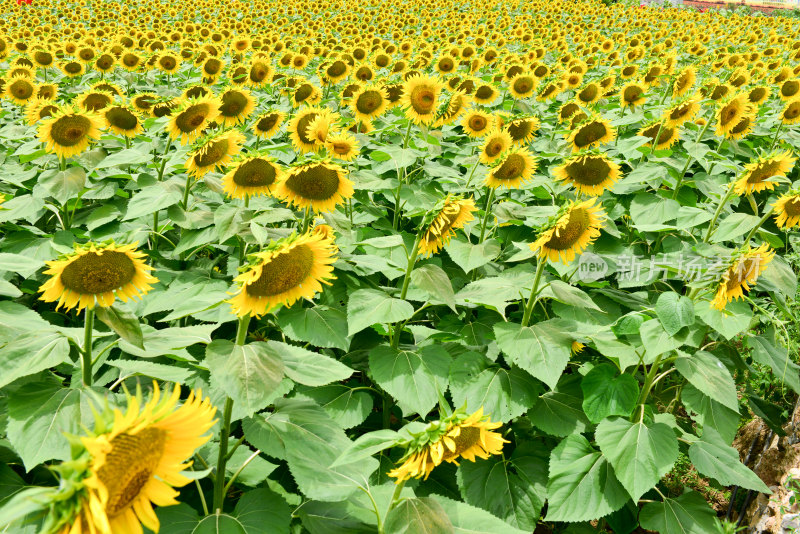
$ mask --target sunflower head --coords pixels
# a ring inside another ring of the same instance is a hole
[[[209,123],[216,120],[220,113],[219,109],[221,104],[219,100],[210,96],[202,96],[198,98],[190,98],[182,102],[180,106],[171,114],[167,127],[168,133],[172,139],[179,139],[182,146],[191,143],[199,137],[204,129],[208,127]]]
[[[680,130],[676,127],[670,127],[663,121],[656,122],[644,127],[638,131],[637,135],[651,139],[647,146],[653,146],[656,150],[666,149],[673,145],[679,138]]]
[[[538,118],[534,116],[528,116],[524,117],[519,117],[509,121],[505,124],[504,128],[510,135],[514,144],[517,145],[524,145],[530,142],[540,127],[540,122]]]
[[[619,166],[604,153],[596,152],[586,152],[573,155],[562,164],[553,170],[554,177],[559,180],[576,188],[580,193],[592,196],[599,196],[607,189],[611,188],[621,175]]]
[[[422,75],[412,76],[406,80],[403,86],[403,96],[401,100],[404,108],[406,116],[416,124],[423,124],[427,125],[433,123],[436,119],[436,113],[438,106],[438,100],[443,84],[438,78]]]
[[[800,225],[800,190],[794,189],[780,196],[773,206],[776,221],[776,225],[780,228],[791,228]]]
[[[81,153],[89,146],[90,142],[99,139],[103,123],[101,117],[94,113],[78,110],[72,107],[59,107],[49,118],[41,122],[38,132],[39,139],[44,143],[48,152],[54,153],[60,158],[67,158]]]
[[[502,158],[491,170],[487,175],[485,182],[486,186],[495,188],[502,186],[512,189],[518,188],[530,179],[536,168],[536,160],[532,154],[525,148],[521,147],[517,147],[503,154]]]
[[[739,94],[731,97],[722,102],[719,106],[716,115],[717,121],[716,134],[720,136],[726,136],[741,120],[745,116],[754,113],[753,105],[749,101],[746,94]]]
[[[733,184],[734,192],[738,195],[742,195],[774,188],[776,182],[769,179],[773,177],[785,177],[792,169],[796,160],[790,152],[775,152],[761,157],[745,165],[743,175]]]
[[[101,114],[105,121],[107,128],[117,134],[125,137],[132,138],[143,131],[141,119],[135,111],[124,105],[113,105],[102,110]]]
[[[96,112],[100,111],[109,106],[112,102],[114,97],[110,92],[99,90],[90,90],[75,97],[73,101],[81,110],[85,111]]]
[[[492,130],[496,122],[493,116],[483,111],[475,109],[471,109],[466,113],[461,123],[464,130],[469,137],[482,137]]]
[[[326,147],[333,158],[339,159],[345,161],[351,161],[356,158],[359,152],[358,140],[350,132],[344,132],[328,135],[326,142]]]
[[[502,130],[494,129],[485,137],[478,160],[485,164],[490,164],[496,161],[501,157],[503,153],[511,147],[513,143],[513,139],[507,130]]]
[[[36,84],[33,79],[25,76],[17,76],[6,80],[4,88],[5,94],[12,102],[21,106],[25,106],[29,100],[35,97],[37,90]]]
[[[325,108],[318,108],[312,107],[301,110],[297,113],[288,124],[288,129],[290,138],[295,149],[303,153],[313,152],[318,149],[315,139],[308,136],[308,131],[309,127],[314,120],[321,116],[331,118],[332,112]]]
[[[663,116],[666,126],[676,128],[687,122],[692,120],[700,109],[700,97],[697,93],[680,99],[664,111]]]
[[[387,108],[389,97],[388,93],[384,87],[373,84],[367,84],[355,92],[352,97],[350,104],[352,110],[355,117],[360,120],[369,121],[383,114]]]
[[[424,257],[437,253],[455,234],[455,230],[462,228],[466,223],[474,219],[473,213],[476,209],[473,199],[447,196],[435,206],[430,215],[430,223],[425,231],[420,235],[418,253]]]
[[[253,134],[260,138],[272,138],[280,128],[286,115],[282,111],[272,110],[264,113],[258,116],[253,125]]]
[[[579,124],[567,135],[567,139],[574,152],[608,143],[614,140],[616,133],[608,120],[598,116],[588,118]]]
[[[788,101],[781,113],[781,121],[786,125],[792,125],[800,122],[800,98],[795,98],[795,99]]]
[[[754,249],[748,244],[746,249],[734,254],[728,267],[721,277],[714,297],[711,301],[710,306],[720,310],[724,309],[727,304],[733,300],[744,298],[744,293],[749,290],[757,281],[758,277],[763,273],[774,256],[774,252],[766,244]]]
[[[255,108],[256,103],[250,92],[245,89],[235,88],[231,88],[220,94],[219,114],[217,119],[224,127],[234,126],[242,122],[248,118]]]
[[[531,250],[539,253],[540,258],[547,259],[554,262],[559,261],[568,264],[574,260],[575,256],[583,252],[600,234],[605,214],[600,206],[595,206],[596,198],[580,202],[573,201],[562,207],[541,231],[537,240],[530,245]]]
[[[301,209],[310,208],[316,212],[326,212],[333,211],[337,205],[354,194],[353,183],[346,176],[346,170],[340,166],[326,160],[322,160],[293,166],[276,186],[275,193],[277,197]]]
[[[244,135],[237,130],[222,130],[200,140],[189,153],[189,157],[185,164],[187,171],[197,179],[217,168],[223,168],[231,162],[232,156],[238,154],[245,140]]]
[[[25,116],[28,124],[33,125],[44,119],[51,117],[54,113],[58,112],[59,107],[50,100],[41,98],[34,98],[29,101],[25,109]]]
[[[262,155],[252,155],[234,162],[230,169],[223,178],[222,183],[224,191],[232,198],[242,198],[254,196],[271,194],[271,189],[283,176],[283,169],[272,159]]]
[[[455,122],[462,114],[466,112],[471,103],[471,97],[460,90],[455,90],[451,96],[444,102],[437,113],[437,118],[433,125],[437,127]]]
[[[643,104],[646,100],[644,95],[647,89],[647,85],[637,82],[631,82],[624,85],[620,90],[619,94],[621,107],[629,107],[632,109]]]

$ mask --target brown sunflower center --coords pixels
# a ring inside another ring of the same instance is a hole
[[[736,135],[746,131],[750,126],[752,121],[750,117],[744,116],[735,127],[731,129],[731,134]]]
[[[46,66],[51,64],[53,60],[53,56],[50,53],[42,51],[38,51],[34,53],[34,58],[37,63],[43,66]]]
[[[87,117],[80,115],[67,115],[57,119],[51,126],[50,136],[57,145],[69,147],[74,146],[83,141],[91,128],[91,122]]]
[[[577,208],[570,210],[567,224],[553,232],[551,237],[545,246],[551,249],[558,250],[563,250],[571,248],[584,234],[589,227],[590,223],[590,219],[588,211],[584,208]]]
[[[783,114],[784,119],[792,120],[800,116],[800,101],[796,101],[789,104],[785,110]]]
[[[196,165],[201,168],[212,166],[222,160],[228,152],[229,148],[229,141],[226,139],[220,139],[210,143],[204,148],[203,152],[195,156],[194,160]]]
[[[492,174],[493,178],[503,181],[518,179],[524,172],[526,168],[526,160],[521,154],[510,154],[503,162]]]
[[[361,67],[355,72],[355,77],[363,81],[367,81],[372,79],[373,75],[372,70],[367,67]]]
[[[562,121],[567,119],[580,110],[580,108],[577,104],[573,103],[567,103],[560,109],[559,113],[559,117]]]
[[[326,74],[330,77],[334,78],[339,77],[345,74],[347,67],[344,61],[338,60],[332,63],[326,70]]]
[[[367,115],[373,113],[377,108],[378,110],[383,102],[383,97],[379,91],[373,90],[367,90],[360,94],[356,100],[355,106],[358,112]]]
[[[266,79],[269,71],[266,65],[260,62],[252,64],[249,74],[250,81],[255,83],[259,83]]]
[[[303,84],[295,90],[294,97],[296,102],[302,102],[311,96],[313,92],[313,86],[310,84]]]
[[[30,98],[33,94],[34,90],[34,86],[27,80],[22,79],[13,81],[9,86],[10,90],[15,97],[20,100],[26,100]]]
[[[307,245],[301,244],[284,253],[279,254],[261,266],[261,274],[258,279],[245,287],[245,291],[250,295],[256,297],[266,297],[280,295],[301,285],[310,275],[314,266],[314,251]]]
[[[486,100],[492,97],[495,93],[493,88],[487,85],[481,85],[475,92],[475,97],[481,100]]]
[[[524,94],[529,93],[533,89],[534,83],[532,78],[528,76],[524,76],[516,79],[513,85],[514,90],[519,94]]]
[[[58,108],[53,105],[45,105],[39,110],[38,114],[40,119],[52,116],[56,112]]]
[[[767,88],[763,87],[756,87],[749,92],[748,98],[750,102],[755,103],[760,102],[766,95]]]
[[[747,183],[755,184],[756,183],[760,183],[774,176],[783,175],[781,168],[781,161],[777,160],[771,160],[759,163],[753,171],[749,175],[747,179]]]
[[[520,120],[512,121],[507,127],[508,132],[514,141],[518,141],[525,140],[533,131],[533,125],[532,121],[526,120]]]
[[[96,67],[101,70],[107,70],[111,68],[114,63],[114,57],[108,54],[102,54],[96,61]]]
[[[729,87],[724,85],[720,85],[715,87],[711,94],[710,98],[715,101],[719,100],[729,93]]]
[[[225,117],[234,118],[244,111],[248,103],[247,97],[242,93],[238,91],[229,91],[222,95],[222,104],[220,107],[220,113]]]
[[[501,139],[497,138],[488,142],[484,150],[487,156],[494,157],[501,153],[506,147],[504,142]]]
[[[436,101],[436,91],[431,87],[423,85],[414,88],[411,93],[410,98],[411,106],[415,112],[421,115],[427,115],[434,112]]]
[[[233,175],[233,181],[236,185],[246,187],[259,187],[268,186],[275,182],[276,175],[276,171],[274,166],[269,162],[260,158],[247,161],[239,166]]]
[[[320,201],[330,199],[338,191],[340,183],[339,172],[320,164],[304,168],[293,174],[286,180],[286,186],[294,193],[305,199]]]
[[[135,67],[139,62],[139,57],[136,55],[131,53],[127,53],[123,55],[122,60],[123,64],[128,67]]]
[[[650,138],[658,147],[670,141],[675,130],[666,126],[662,126],[658,124],[655,124],[643,131],[641,135]]]
[[[472,115],[468,121],[469,127],[474,131],[479,132],[484,130],[488,125],[488,121],[485,116],[481,115]]]
[[[623,90],[622,95],[623,100],[628,104],[633,104],[639,100],[643,92],[641,87],[637,86],[628,86]]]
[[[466,426],[460,428],[460,431],[458,435],[450,438],[455,442],[455,450],[451,451],[448,447],[444,447],[443,461],[455,459],[463,453],[476,445],[480,444],[481,430],[480,428]]]
[[[301,117],[297,124],[296,131],[299,138],[303,143],[308,144],[314,144],[314,140],[310,138],[306,135],[307,130],[312,121],[317,118],[318,114],[314,112],[305,115]]]
[[[578,131],[574,139],[575,145],[579,148],[585,147],[605,137],[608,133],[606,126],[600,122],[594,121],[581,127]]]
[[[106,511],[110,519],[127,509],[137,498],[146,484],[154,476],[164,452],[168,434],[162,429],[147,427],[135,434],[121,433],[111,440],[111,450],[106,456],[105,461],[96,474],[108,491],[108,501],[106,505]]]
[[[598,96],[599,88],[596,84],[591,84],[580,92],[578,96],[581,101],[586,102],[591,102]]]
[[[204,87],[199,85],[189,88],[186,92],[186,96],[189,98],[199,98],[208,94],[208,90]]]
[[[796,95],[800,89],[800,81],[796,80],[790,80],[783,83],[781,87],[781,95],[785,97],[790,97]]]
[[[106,119],[111,125],[111,126],[119,128],[123,130],[133,130],[138,125],[138,120],[136,116],[128,110],[123,107],[118,106],[108,110],[105,114]]]
[[[272,113],[268,115],[261,118],[257,123],[256,127],[259,131],[264,132],[268,131],[273,128],[276,124],[279,118],[277,113]]]
[[[603,183],[608,177],[611,171],[611,167],[604,159],[595,157],[587,157],[566,165],[565,170],[571,181],[583,185],[589,185],[594,186]]]
[[[100,93],[91,93],[84,98],[83,102],[83,106],[87,109],[93,111],[97,111],[103,109],[108,106],[111,102],[111,98],[107,95]]]
[[[796,197],[789,200],[784,204],[783,209],[786,214],[793,217],[800,216],[800,197]]]
[[[439,69],[443,72],[448,72],[452,71],[455,65],[453,60],[449,58],[442,58],[438,63]]]
[[[201,103],[190,106],[185,110],[177,115],[175,125],[182,133],[189,133],[193,132],[205,122],[211,110],[209,104],[205,103]]]
[[[115,290],[129,283],[134,278],[136,270],[134,262],[123,252],[106,250],[101,253],[95,252],[90,252],[77,258],[68,264],[61,273],[60,280],[66,288],[80,294],[96,295]]]
[[[679,106],[672,110],[669,114],[670,120],[679,120],[684,118],[688,116],[692,110],[692,106],[689,102]]]
[[[222,66],[221,61],[215,58],[209,58],[204,64],[203,69],[206,75],[215,75],[219,73]]]

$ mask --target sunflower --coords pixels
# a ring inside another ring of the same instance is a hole
[[[751,113],[746,115],[740,120],[738,124],[729,131],[726,137],[730,139],[737,140],[746,136],[752,132],[756,118],[755,109]]]
[[[247,89],[233,89],[233,88],[221,93],[220,98],[219,115],[217,119],[224,127],[233,126],[245,121],[252,113],[255,108],[256,104],[255,100]]]
[[[491,105],[496,100],[499,95],[499,92],[495,86],[487,82],[477,81],[473,96],[475,102],[484,105]]]
[[[516,189],[529,180],[536,168],[537,162],[533,155],[525,148],[518,147],[506,152],[501,159],[486,176],[485,185],[489,187],[496,188],[502,186],[512,189]]]
[[[113,54],[107,53],[103,53],[97,57],[94,62],[94,69],[102,73],[108,73],[114,70],[116,66],[117,59]]]
[[[542,88],[538,93],[536,99],[537,101],[544,102],[555,99],[563,91],[565,86],[559,81],[549,83]]]
[[[171,139],[179,139],[181,145],[190,144],[198,138],[211,122],[216,120],[220,113],[220,107],[221,103],[216,97],[204,96],[199,98],[191,98],[184,101],[170,116],[167,129]]]
[[[677,128],[686,122],[692,120],[700,109],[700,96],[696,94],[684,98],[675,103],[664,111],[663,117],[665,121],[665,126],[672,128]]]
[[[770,87],[761,85],[754,87],[747,93],[747,97],[750,102],[755,105],[759,105],[768,99],[770,95],[771,91]]]
[[[74,78],[82,75],[85,73],[86,69],[85,65],[81,62],[77,61],[68,61],[60,64],[59,67],[66,77],[70,78]]]
[[[800,192],[793,190],[779,197],[773,206],[776,220],[776,225],[780,228],[790,228],[800,225]]]
[[[237,130],[223,130],[201,140],[196,148],[190,152],[185,167],[189,173],[198,179],[217,168],[222,168],[229,164],[233,156],[239,153],[246,137]]]
[[[710,304],[715,309],[722,310],[731,301],[744,298],[744,292],[749,291],[751,286],[755,284],[759,276],[763,273],[774,256],[774,252],[766,244],[754,249],[748,244],[747,249],[734,257],[730,265],[721,278],[715,295]]]
[[[141,56],[133,52],[126,52],[120,57],[121,66],[126,70],[130,72],[136,71],[143,62]]]
[[[424,258],[436,253],[455,235],[455,230],[462,228],[468,222],[474,219],[473,213],[476,209],[473,198],[462,199],[458,197],[452,197],[448,196],[441,204],[426,231],[420,237],[418,251]]]
[[[261,138],[271,138],[280,128],[285,116],[284,112],[273,110],[260,114],[253,124],[252,129],[254,136]]]
[[[37,90],[36,85],[32,78],[21,76],[17,76],[7,80],[4,88],[5,96],[9,98],[12,102],[21,106],[25,106],[29,100],[35,97]]]
[[[67,158],[81,153],[88,147],[89,143],[100,138],[100,130],[103,125],[102,119],[95,113],[80,111],[69,106],[59,108],[52,116],[41,123],[38,130],[39,139],[46,144],[46,151],[56,154],[60,158]]]
[[[383,114],[387,108],[389,96],[385,89],[381,86],[373,84],[367,84],[359,89],[353,94],[350,105],[354,115],[357,119],[364,121],[369,121]]]
[[[788,125],[792,125],[800,122],[800,98],[788,101],[781,113],[781,120],[783,124]]]
[[[533,116],[522,117],[511,120],[506,124],[504,128],[510,135],[514,144],[517,145],[524,145],[528,143],[533,139],[535,132],[539,129],[540,125],[539,119]]]
[[[439,79],[430,76],[422,75],[417,75],[411,77],[404,82],[403,87],[403,95],[401,99],[405,112],[406,117],[416,124],[422,124],[429,125],[435,121],[439,95],[443,85]]]
[[[645,146],[653,146],[657,150],[666,149],[672,146],[680,137],[680,132],[678,127],[671,127],[666,125],[662,120],[651,124],[642,128],[638,131],[637,135],[643,137],[647,137],[651,140]]]
[[[616,134],[608,120],[598,116],[588,118],[582,122],[567,135],[567,141],[572,147],[573,152],[577,152],[581,150],[608,143],[614,140]]]
[[[797,96],[800,91],[800,79],[789,79],[782,83],[779,89],[779,95],[782,100],[787,101],[792,99]]]
[[[246,82],[247,85],[258,88],[270,83],[274,74],[274,70],[267,61],[259,59],[253,59],[250,64],[248,71]]]
[[[135,109],[141,113],[150,114],[153,107],[158,101],[159,97],[155,93],[146,92],[134,96],[131,100],[131,102]]]
[[[102,110],[101,114],[105,120],[107,128],[117,134],[128,138],[132,138],[143,131],[142,122],[135,111],[130,109],[124,105],[112,105]]]
[[[317,292],[322,292],[322,283],[330,284],[329,280],[334,278],[332,265],[336,260],[334,242],[320,233],[312,231],[300,236],[294,234],[277,242],[271,242],[266,249],[251,256],[250,260],[243,273],[235,278],[235,282],[240,284],[240,291],[229,301],[235,314],[240,317],[249,314],[257,317],[269,312],[278,305],[290,306],[300,298],[312,299]]]
[[[638,82],[629,82],[622,87],[619,92],[620,102],[621,107],[627,107],[634,109],[635,107],[643,105],[646,100],[644,94],[646,91],[646,85]]]
[[[222,180],[223,190],[232,198],[242,198],[261,195],[269,195],[271,186],[284,177],[280,166],[272,159],[259,155],[246,157],[235,162],[232,167],[225,175]]]
[[[290,204],[302,209],[309,208],[316,212],[329,212],[334,210],[337,205],[354,194],[353,183],[347,178],[345,169],[328,161],[319,161],[292,167],[281,181],[276,185],[275,192],[276,197]]]
[[[314,151],[318,151],[327,146],[327,139],[329,134],[338,130],[337,121],[339,117],[338,114],[331,113],[318,116],[310,122],[306,132],[306,137],[313,140],[314,144]]]
[[[523,72],[514,76],[509,82],[509,93],[516,99],[523,99],[532,96],[537,86],[538,80],[533,75]]]
[[[114,97],[120,97],[124,96],[124,91],[116,84],[105,80],[101,80],[92,84],[91,89],[97,91],[103,91],[109,93]]]
[[[768,179],[776,176],[785,177],[792,169],[796,160],[789,152],[775,152],[769,155],[760,157],[755,161],[749,163],[744,166],[745,173],[734,184],[734,192],[741,197],[742,195],[774,188],[776,183]]]
[[[595,206],[596,198],[581,202],[573,201],[563,207],[550,223],[543,230],[536,241],[529,246],[533,252],[539,251],[539,258],[547,258],[552,262],[560,261],[567,264],[573,261],[576,255],[581,253],[599,236],[605,214],[600,206]]]
[[[575,102],[566,102],[559,108],[558,115],[558,122],[564,122],[570,119],[572,116],[581,111],[581,107]]]
[[[195,99],[199,99],[206,96],[211,97],[214,95],[210,88],[202,84],[189,85],[182,93],[181,96],[181,100]]]
[[[513,143],[511,136],[506,130],[495,130],[487,135],[481,148],[479,159],[481,163],[487,164],[491,164],[501,157],[503,153],[511,147]]]
[[[73,101],[78,107],[80,109],[84,111],[97,112],[109,106],[113,100],[113,95],[107,91],[91,90],[76,96]]]
[[[29,125],[33,125],[37,123],[41,120],[51,116],[58,111],[58,106],[50,100],[41,98],[33,98],[27,103],[25,110],[25,118]]]
[[[441,107],[437,114],[437,118],[433,125],[436,127],[452,124],[467,110],[471,103],[471,97],[461,90],[455,90],[449,98]]]
[[[307,81],[305,81],[297,84],[291,96],[291,102],[294,107],[299,107],[301,104],[314,105],[321,101],[322,93],[315,85]]]
[[[55,100],[57,96],[58,92],[58,86],[54,84],[40,84],[37,88],[36,97],[39,98],[51,100]]]
[[[327,136],[326,146],[332,157],[345,161],[351,161],[356,158],[359,152],[358,142],[354,136],[348,132],[344,132]]]
[[[224,68],[225,62],[215,57],[210,57],[203,62],[201,69],[203,77],[206,81],[212,82],[218,79]]]
[[[142,525],[155,532],[159,530],[159,522],[152,505],[168,506],[177,504],[178,491],[172,488],[188,485],[193,480],[181,474],[192,462],[184,463],[191,458],[196,450],[210,439],[208,432],[215,422],[216,409],[207,398],[203,399],[200,390],[191,392],[186,400],[177,408],[181,389],[176,383],[171,395],[162,397],[158,386],[154,383],[150,399],[145,404],[139,388],[134,396],[127,394],[127,413],[108,408],[95,416],[95,427],[91,434],[79,439],[90,458],[87,476],[83,481],[87,494],[80,516],[74,520],[83,524],[61,531],[72,533],[98,533],[133,534],[142,532]]]
[[[397,483],[413,478],[427,478],[436,466],[444,461],[458,465],[459,458],[474,462],[476,457],[486,459],[491,455],[502,454],[503,444],[508,442],[500,433],[492,431],[501,427],[501,423],[491,422],[488,416],[483,416],[483,407],[470,415],[457,412],[443,420],[431,423],[417,435],[402,458],[399,466],[389,472],[388,476],[397,478]]]
[[[717,121],[716,134],[720,136],[726,136],[730,130],[738,124],[744,116],[750,114],[753,110],[746,94],[739,94],[728,99],[724,102],[720,104],[716,114]]]
[[[686,66],[676,78],[673,84],[673,96],[678,97],[682,96],[689,92],[695,84],[697,77],[695,68],[692,66]]]
[[[181,61],[181,57],[170,52],[162,52],[157,55],[156,64],[157,68],[163,72],[169,74],[175,73],[180,67]]]
[[[321,78],[329,84],[336,84],[349,76],[351,67],[347,62],[341,59],[336,59],[322,65],[320,69]]]
[[[487,134],[496,122],[493,116],[483,111],[474,109],[469,111],[468,111],[462,120],[461,124],[466,134],[470,137],[480,137]]]
[[[309,138],[307,134],[308,128],[312,122],[320,116],[331,117],[332,112],[325,108],[317,108],[311,107],[298,112],[288,124],[288,129],[292,143],[295,149],[303,153],[311,152],[316,150],[317,146],[313,138]]]
[[[120,246],[113,243],[97,244],[91,242],[81,246],[76,245],[74,252],[57,260],[46,262],[49,269],[43,273],[51,276],[38,290],[43,293],[39,299],[45,302],[58,302],[56,309],[63,307],[67,310],[75,308],[79,310],[86,308],[93,309],[96,304],[102,307],[110,307],[118,296],[123,301],[146,294],[151,288],[151,284],[158,281],[148,273],[152,268],[143,262],[144,254],[136,250],[136,243]]]
[[[604,153],[581,153],[572,156],[552,171],[555,178],[573,186],[581,193],[592,196],[599,196],[607,189],[611,188],[621,175],[619,165],[612,160]]]

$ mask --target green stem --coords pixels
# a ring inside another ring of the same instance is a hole
[[[495,188],[490,188],[486,203],[484,212],[484,216],[481,225],[481,230],[478,244],[481,244],[483,242],[486,230],[488,220],[491,210],[492,202],[494,198]]]
[[[703,240],[703,243],[708,243],[713,232],[714,231],[716,222],[719,217],[724,206],[727,202],[734,194],[734,189],[731,183],[728,188],[726,195],[722,199],[716,210],[712,219],[710,223],[706,234]]]
[[[308,230],[310,223],[310,215],[311,211],[310,210],[310,206],[306,207],[306,208],[303,220],[302,229],[301,234],[305,234]]]
[[[95,310],[87,308],[85,312],[84,339],[83,354],[82,352],[83,367],[82,371],[83,377],[83,382],[86,387],[91,386],[93,381],[92,362],[92,339]]]
[[[774,136],[769,149],[771,151],[774,147],[777,141],[783,125],[783,122],[781,121],[778,126],[775,136]]]
[[[652,388],[657,373],[660,366],[662,355],[658,355],[653,363],[649,372],[647,373],[643,387],[640,395],[639,402],[642,408],[642,413],[643,415],[644,406]]]
[[[747,198],[753,211],[754,215],[758,216],[759,212],[758,206],[752,193],[748,193]]]
[[[478,159],[473,166],[465,186],[465,189],[469,189],[472,179],[479,163]]]
[[[546,262],[546,258],[540,258],[538,262],[534,280],[530,295],[526,304],[523,317],[521,323],[523,327],[527,326],[530,320],[538,292],[538,289],[541,278]]]
[[[187,172],[187,177],[184,194],[181,206],[184,211],[186,211],[188,206],[189,195],[192,185],[192,175]]]
[[[676,183],[672,198],[674,199],[677,197],[680,186],[691,163],[694,159],[689,155],[688,155],[686,164],[681,173]],[[706,122],[706,123],[695,140],[695,144],[699,143],[703,136],[707,130],[710,124],[710,120]]]
[[[414,267],[418,254],[421,232],[417,232],[417,236],[416,236],[412,251],[410,253],[407,257],[407,266],[403,284],[401,288],[400,299],[405,299],[408,289],[410,281],[410,277]]]
[[[755,226],[749,233],[744,241],[744,244],[749,244],[751,239],[752,239],[758,230],[769,218],[772,214],[773,216],[774,208],[769,208]]]
[[[389,507],[387,511],[387,517],[389,512],[394,509],[399,502],[400,496],[404,487],[406,480],[401,480],[396,483],[395,489],[392,495]]]
[[[664,121],[662,120],[659,125],[659,128],[655,137],[651,145],[651,150],[646,154],[642,154],[642,155],[637,166],[642,164],[643,160],[647,157],[651,157],[654,152],[659,141],[662,130],[663,129]]]

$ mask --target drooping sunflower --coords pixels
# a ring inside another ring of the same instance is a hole
[[[112,105],[102,110],[101,114],[105,121],[107,128],[119,135],[129,138],[133,138],[143,131],[142,122],[135,111],[124,105]]]
[[[692,66],[686,66],[676,78],[673,87],[673,97],[681,97],[690,91],[696,82],[697,77],[695,68]]]
[[[474,138],[484,136],[492,129],[495,124],[495,120],[493,116],[483,111],[475,109],[468,111],[461,122],[462,127],[467,135]]]
[[[800,122],[800,98],[796,98],[796,99],[789,101],[785,106],[781,113],[781,120],[783,124],[788,125],[792,125]]]
[[[744,173],[734,184],[734,192],[740,196],[750,193],[773,189],[777,182],[768,179],[775,177],[785,177],[792,169],[796,160],[790,152],[774,152],[771,154],[760,157],[756,160],[749,163],[744,166]]]
[[[567,134],[567,140],[574,152],[608,143],[614,140],[616,133],[609,121],[599,116],[594,116],[588,118]]]
[[[49,118],[41,122],[38,131],[38,137],[46,146],[46,150],[51,153],[55,153],[59,158],[67,158],[78,154],[86,150],[90,143],[100,138],[103,122],[100,116],[95,113],[80,111],[72,107],[61,107]]]
[[[555,178],[573,186],[581,193],[592,196],[599,196],[607,189],[611,188],[621,175],[619,165],[609,158],[605,153],[593,152],[574,154],[563,163],[552,171]]]
[[[229,197],[238,199],[252,196],[269,195],[274,184],[283,178],[283,171],[279,165],[270,158],[260,155],[246,157],[235,162],[222,179],[223,189]]]
[[[76,96],[73,101],[78,107],[80,109],[84,111],[97,112],[102,110],[110,105],[113,100],[113,95],[106,91],[94,90],[90,90]]]
[[[219,97],[220,101],[219,111],[219,115],[216,120],[226,127],[234,126],[246,120],[252,113],[255,108],[256,103],[250,92],[245,89],[237,89],[231,88],[222,93]]]
[[[575,256],[581,253],[599,236],[605,216],[601,206],[595,206],[596,199],[590,199],[582,202],[572,201],[560,209],[558,213],[542,231],[536,241],[530,245],[531,250],[539,253],[539,257],[555,262],[560,261],[566,265],[574,260]]]
[[[479,159],[483,164],[491,164],[500,158],[504,152],[512,146],[513,142],[510,134],[505,130],[498,130],[496,129],[487,135],[481,148]]]
[[[26,106],[27,102],[34,98],[37,90],[36,85],[32,78],[30,78],[23,76],[16,76],[6,81],[4,91],[6,97],[16,104],[22,106]]]
[[[288,203],[302,209],[309,208],[317,213],[333,211],[337,205],[354,195],[353,182],[347,178],[345,169],[326,160],[292,166],[275,188],[275,196]]]
[[[797,190],[793,190],[780,196],[774,204],[773,207],[776,221],[776,225],[780,228],[791,228],[800,225],[800,192]]]
[[[387,108],[389,96],[385,89],[381,86],[374,84],[368,84],[361,87],[353,94],[350,105],[354,115],[357,119],[364,121],[370,121],[384,113]]]
[[[188,172],[198,179],[217,168],[223,168],[229,164],[233,156],[239,153],[246,137],[237,130],[223,130],[206,137],[197,143],[197,147],[191,151],[185,165]]]
[[[752,112],[743,116],[739,123],[730,130],[726,136],[729,139],[737,140],[743,138],[752,132],[756,119],[756,114],[754,109]]]
[[[58,111],[58,106],[50,100],[41,98],[33,98],[27,103],[25,110],[25,117],[29,125],[33,125],[44,119],[50,117]]]
[[[502,423],[491,422],[488,416],[484,416],[482,407],[479,410],[470,415],[458,412],[442,420],[431,423],[424,429],[414,441],[409,443],[407,451],[401,459],[401,464],[387,474],[397,479],[397,483],[413,478],[427,478],[435,467],[445,462],[458,464],[459,458],[474,462],[476,458],[488,459],[490,455],[502,454],[503,444],[508,443],[499,432],[494,432]]]
[[[257,137],[262,138],[272,138],[280,128],[285,116],[283,112],[276,110],[272,110],[261,114],[255,121],[252,127],[253,134]]]
[[[650,141],[645,146],[653,146],[657,151],[671,147],[680,137],[680,131],[678,127],[673,127],[667,126],[663,120],[650,124],[640,129],[636,135],[650,138]]]
[[[437,78],[424,75],[419,75],[408,78],[403,85],[403,95],[401,99],[405,112],[406,117],[416,124],[423,124],[427,125],[431,124],[435,121],[439,95],[443,86],[442,82]]]
[[[740,94],[732,97],[720,104],[716,114],[717,123],[716,128],[716,134],[720,136],[726,136],[730,130],[738,124],[744,116],[753,112],[752,105],[747,98],[747,94]]]
[[[312,231],[300,236],[294,234],[277,242],[272,242],[266,249],[251,256],[245,271],[234,279],[240,286],[239,292],[229,301],[235,314],[240,317],[249,314],[258,317],[270,311],[278,305],[290,306],[300,298],[312,299],[315,294],[322,291],[322,284],[330,284],[329,280],[334,278],[332,265],[336,260],[334,242],[320,233]]]
[[[467,110],[471,103],[471,97],[461,90],[455,90],[445,102],[437,113],[437,118],[433,125],[436,127],[452,124]]]
[[[314,108],[312,107],[299,111],[288,124],[288,129],[292,143],[296,150],[305,153],[314,151],[318,148],[314,138],[308,137],[308,129],[311,123],[320,116],[331,118],[332,112],[326,108]]]
[[[730,265],[720,278],[716,293],[710,304],[715,309],[722,310],[731,301],[744,298],[744,292],[749,291],[752,285],[756,283],[758,278],[766,269],[775,254],[766,244],[754,249],[748,244],[747,249],[734,256]]]
[[[348,132],[332,134],[327,137],[326,145],[332,157],[345,161],[352,161],[358,155],[359,151],[358,141],[353,135]]]
[[[677,128],[686,122],[691,121],[700,109],[700,96],[696,94],[681,99],[665,110],[663,116],[666,126],[672,128]]]
[[[508,122],[504,128],[510,135],[514,144],[517,145],[524,145],[528,143],[533,139],[534,135],[540,126],[540,122],[538,118],[534,116],[516,118]]]
[[[51,276],[39,289],[42,294],[39,299],[48,302],[58,302],[56,309],[63,307],[67,310],[75,308],[79,310],[86,308],[92,309],[97,305],[103,307],[110,307],[118,297],[123,301],[146,294],[157,280],[148,273],[153,269],[143,262],[144,254],[136,250],[137,243],[122,246],[112,243],[96,244],[91,242],[81,246],[76,245],[74,252],[57,260],[46,262],[48,269],[43,273]]]
[[[211,96],[201,96],[203,97],[186,99],[170,116],[167,129],[171,139],[178,139],[181,145],[190,144],[198,138],[211,122],[216,120],[220,113],[221,102],[216,98]]]
[[[516,189],[529,180],[536,168],[537,162],[533,155],[525,147],[517,147],[505,153],[502,158],[491,170],[487,175],[485,181],[485,185],[489,187],[496,188],[502,186],[511,189]]]
[[[473,212],[477,209],[472,198],[463,199],[459,197],[452,197],[448,196],[440,204],[437,211],[428,227],[420,237],[418,249],[419,254],[426,257],[436,253],[447,244],[457,229],[461,228],[468,222],[474,219]]]
[[[644,95],[647,89],[646,85],[638,82],[629,82],[622,87],[619,92],[620,102],[620,107],[628,107],[632,109],[645,103],[646,99]]]

